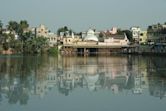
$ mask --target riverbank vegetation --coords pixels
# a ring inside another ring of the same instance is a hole
[[[12,50],[13,53],[18,53],[35,54],[42,53],[43,50],[48,48],[48,41],[45,37],[39,36],[41,37],[35,36],[37,35],[30,30],[28,22],[25,20],[21,20],[20,22],[14,21],[9,21],[6,27],[3,30],[3,25],[1,21],[0,22],[0,38],[1,50],[7,51],[8,50]]]
[[[54,56],[58,55],[58,48],[56,47],[51,47],[50,49],[49,47],[48,53],[49,55],[53,55]]]

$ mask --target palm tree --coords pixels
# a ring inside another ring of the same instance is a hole
[[[28,22],[25,20],[21,20],[20,23],[20,27],[24,30],[28,28],[29,26]]]
[[[7,27],[7,29],[11,31],[15,31],[17,33],[19,28],[19,24],[15,21],[9,21]]]
[[[29,26],[28,22],[25,20],[21,20],[19,24],[19,33],[18,31],[19,35],[23,35],[21,34],[25,33]]]

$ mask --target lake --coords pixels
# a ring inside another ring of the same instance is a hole
[[[123,55],[103,56],[83,57],[79,56],[69,57],[58,56],[56,57],[44,55],[42,56],[34,56],[10,55],[6,56],[1,54],[0,59],[0,111],[165,111],[166,107],[166,57],[162,56],[139,56]]]

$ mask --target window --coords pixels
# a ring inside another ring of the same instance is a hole
[[[141,33],[140,36],[143,36],[145,34]]]
[[[142,38],[140,38],[140,41],[142,41]]]

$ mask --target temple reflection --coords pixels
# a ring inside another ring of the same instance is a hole
[[[166,80],[164,71],[166,70],[163,66],[166,65],[166,59],[159,57],[154,57],[130,56],[124,56],[120,55],[108,57],[64,57],[60,56],[56,57],[50,57],[45,55],[40,57],[34,56],[4,56],[0,57],[0,102],[7,100],[9,104],[14,104],[19,103],[22,105],[27,104],[29,99],[33,96],[45,97],[50,90],[55,89],[62,95],[69,96],[75,89],[80,88],[85,89],[91,92],[103,91],[109,91],[114,94],[123,93],[131,95],[139,95],[144,94],[144,91],[149,91],[149,95],[163,99],[166,95]]]

